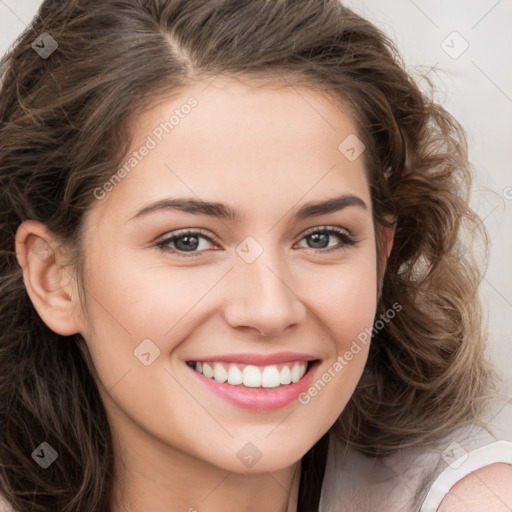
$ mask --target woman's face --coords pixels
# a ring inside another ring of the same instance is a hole
[[[253,88],[219,77],[212,84],[200,83],[145,113],[137,122],[130,161],[122,172],[94,194],[97,198],[85,221],[85,298],[82,330],[113,431],[129,450],[146,447],[144,453],[178,453],[236,473],[272,471],[292,465],[327,431],[345,407],[361,375],[369,348],[357,338],[372,326],[376,308],[377,283],[375,235],[372,220],[371,200],[355,126],[330,100],[306,88]],[[206,377],[191,367],[201,361]],[[342,197],[336,205],[312,206]],[[309,360],[307,373],[301,378],[301,367]],[[209,379],[208,367],[216,373]]]

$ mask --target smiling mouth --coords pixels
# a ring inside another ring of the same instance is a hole
[[[293,384],[301,380],[319,360],[312,361],[292,361],[283,363],[261,366],[230,362],[230,363],[219,361],[209,362],[190,361],[186,364],[198,373],[221,384],[228,384],[236,387],[280,389]]]

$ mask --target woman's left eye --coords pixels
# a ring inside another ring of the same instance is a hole
[[[315,249],[316,253],[323,252],[327,252],[333,250],[343,249],[347,246],[352,246],[358,244],[347,231],[343,229],[331,227],[323,227],[321,228],[316,228],[308,232],[301,240],[309,239],[314,246],[308,248]],[[328,244],[329,237],[335,235],[341,242],[333,246]],[[326,241],[328,245],[324,245]]]
[[[317,253],[321,253],[345,248],[347,246],[352,246],[358,244],[345,229],[330,227],[322,227],[309,231],[301,240],[308,240],[314,247],[305,247],[313,250]],[[200,256],[206,248],[201,246],[201,240],[205,240],[209,243],[214,244],[211,238],[200,232],[202,231],[191,231],[179,232],[157,243],[156,246],[164,251],[175,253],[185,257],[192,256]],[[330,246],[328,239],[334,235],[342,242]]]

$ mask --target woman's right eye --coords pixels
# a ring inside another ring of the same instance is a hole
[[[201,248],[201,239],[206,240],[211,243],[214,243],[210,238],[201,232],[202,231],[190,231],[180,232],[169,237],[157,243],[156,246],[164,251],[173,253],[183,257],[200,256],[204,252],[205,248]],[[174,245],[174,247],[169,247],[170,245]]]

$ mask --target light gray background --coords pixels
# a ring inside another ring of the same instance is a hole
[[[470,148],[470,158],[476,170],[472,206],[481,216],[489,232],[492,244],[489,266],[481,287],[481,294],[485,307],[490,340],[487,353],[504,378],[504,391],[512,394],[512,236],[512,36],[509,23],[512,19],[512,0],[344,0],[345,4],[373,22],[391,36],[398,46],[410,71],[426,72],[432,65],[437,69],[428,73],[437,85],[436,98],[460,121],[467,131]],[[31,20],[40,5],[40,0],[0,0],[0,51],[2,55]]]

